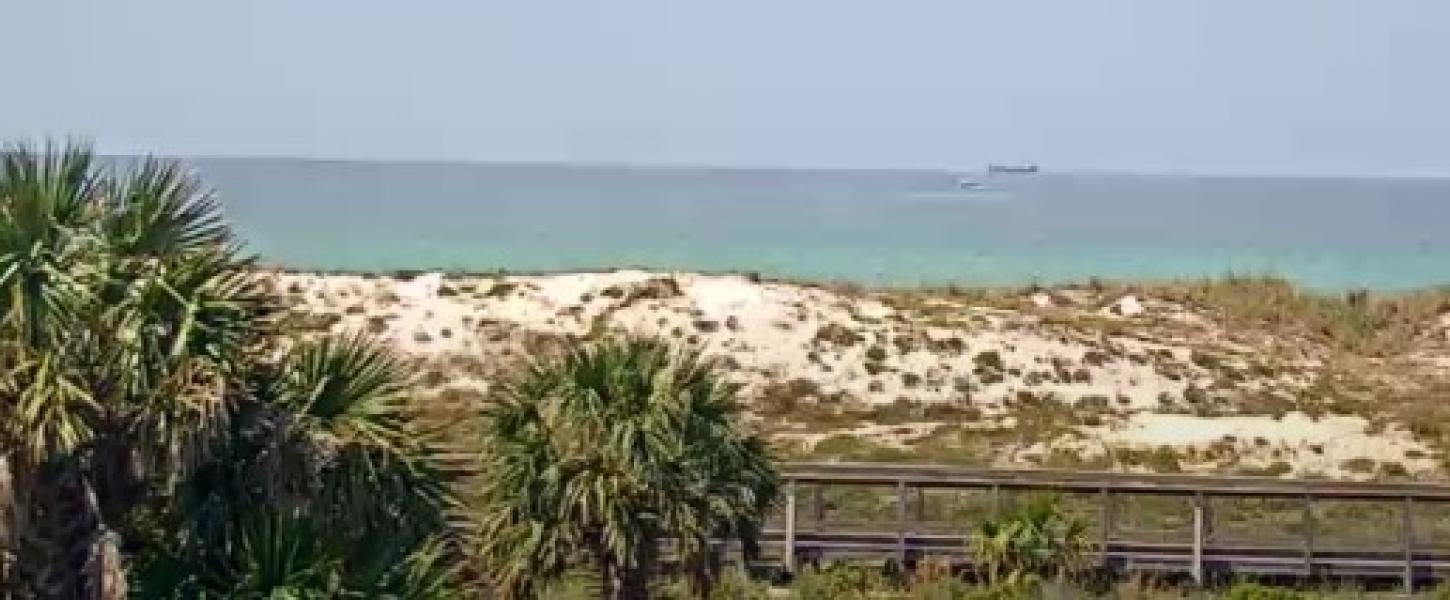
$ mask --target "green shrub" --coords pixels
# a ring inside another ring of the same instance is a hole
[[[828,323],[819,328],[814,338],[817,343],[823,342],[845,347],[851,346],[858,342],[862,341],[862,337],[854,331],[844,326],[834,323]]]
[[[1023,600],[1036,597],[1036,590],[1028,586],[1020,585],[1001,585],[984,587],[967,583],[952,572],[950,564],[944,561],[928,559],[922,562],[911,576],[906,597],[915,600]]]
[[[737,569],[728,571],[716,580],[710,590],[702,596],[691,591],[687,581],[679,577],[675,577],[651,587],[649,597],[661,600],[730,600],[765,600],[770,598],[770,587],[767,582],[751,579],[747,573]],[[591,599],[600,597],[597,584],[592,594],[586,597]],[[549,594],[548,598],[555,598]]]
[[[1000,355],[997,351],[990,350],[978,353],[973,359],[975,367],[980,370],[1001,371],[1004,369],[1004,363]]]
[[[982,522],[970,542],[970,551],[977,563],[983,566],[986,581],[995,587],[1007,587],[1016,590],[1035,587],[1043,581],[1071,576],[1081,567],[1087,546],[1085,523],[1064,513],[1056,497],[1041,496],[1035,498],[1006,518]]]
[[[489,298],[503,298],[509,296],[519,285],[511,282],[496,282],[484,293],[484,297]]]
[[[1225,600],[1312,600],[1313,596],[1309,594],[1286,588],[1265,586],[1257,583],[1237,583],[1228,590],[1224,596]]]
[[[798,573],[792,584],[789,597],[796,600],[866,600],[892,588],[879,570],[837,564],[821,569],[808,569]]]
[[[709,600],[764,600],[771,597],[769,584],[763,581],[752,580],[746,573],[737,570],[729,572],[718,580],[708,596]]]

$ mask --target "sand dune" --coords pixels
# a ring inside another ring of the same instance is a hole
[[[1316,397],[1330,361],[1316,346],[1216,326],[1211,316],[1178,304],[1132,295],[1108,297],[1070,289],[1025,293],[1018,303],[976,302],[966,296],[839,290],[732,275],[622,271],[615,272],[488,276],[399,276],[268,273],[267,278],[291,301],[293,314],[310,329],[364,329],[383,337],[429,366],[432,388],[484,390],[500,369],[552,340],[590,338],[618,331],[672,338],[719,358],[772,433],[783,439],[812,441],[843,433],[906,449],[941,425],[1020,431],[991,450],[993,463],[1035,463],[1071,452],[1088,462],[1124,452],[1171,452],[1184,470],[1244,468],[1344,477],[1370,477],[1388,471],[1426,477],[1438,475],[1440,461],[1433,445],[1377,414],[1324,414],[1324,398]],[[1027,431],[1025,411],[1057,411],[1059,425]],[[1446,363],[1439,347],[1419,351],[1423,365]],[[1151,468],[1152,465],[1112,464],[1112,468]],[[915,425],[882,426],[886,418]]]

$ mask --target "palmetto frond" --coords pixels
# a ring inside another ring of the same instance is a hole
[[[196,457],[226,394],[233,363],[247,360],[243,351],[255,328],[245,262],[209,232],[215,227],[196,202],[167,200],[191,194],[172,168],[154,162],[136,186],[115,184],[114,172],[97,167],[87,146],[75,144],[64,147],[13,145],[0,152],[0,374],[0,419],[6,456],[21,492],[54,493],[37,474],[54,464],[69,464],[81,483],[68,489],[87,498],[66,504],[97,511],[106,521],[91,520],[92,526],[108,530],[126,529],[128,514],[149,496],[163,496]],[[177,229],[188,231],[164,249],[157,235],[112,236],[117,223],[131,223],[130,231]],[[94,574],[76,572],[67,589],[95,588]],[[19,560],[45,560],[40,554],[21,550]],[[93,531],[93,539],[114,539]]]
[[[174,599],[188,598],[328,600],[342,598],[399,600],[444,600],[455,598],[456,569],[445,544],[436,539],[394,540],[390,546],[378,546],[365,570],[349,565],[347,537],[336,535],[307,515],[268,509],[250,517],[235,530],[234,536],[199,560],[157,553],[138,567],[132,579],[132,595],[137,598]]]
[[[92,171],[90,151],[81,144],[60,149],[48,146],[42,152],[22,143],[0,149],[0,328],[7,342],[13,340],[34,349],[58,345],[86,305],[92,301],[91,290],[101,273],[94,265],[80,259],[96,247],[90,226],[98,216],[99,185]]]
[[[274,364],[261,365],[249,377],[249,390],[230,407],[225,447],[186,482],[177,498],[185,536],[177,550],[193,565],[236,544],[243,523],[251,522],[257,513],[283,511],[326,533],[345,589],[391,589],[410,577],[413,585],[443,585],[423,575],[438,573],[424,569],[407,576],[401,569],[427,557],[412,555],[444,527],[446,513],[452,506],[448,475],[436,450],[411,429],[406,409],[407,370],[402,360],[364,336],[347,336],[300,343]],[[452,554],[428,559],[440,569],[451,566]]]
[[[331,478],[324,492],[335,496],[336,501],[357,511],[405,511],[417,505],[423,513],[437,513],[446,502],[445,476],[437,470],[437,449],[425,443],[419,432],[409,428],[406,392],[410,377],[407,365],[393,352],[365,335],[357,334],[301,344],[285,358],[273,392],[275,401],[286,407],[300,422],[296,430],[310,436],[312,445],[334,457],[324,476]]]
[[[706,569],[709,561],[699,560],[713,535],[752,536],[777,493],[777,477],[761,441],[742,432],[736,420],[735,387],[716,376],[711,364],[695,352],[679,351],[663,341],[622,338],[579,347],[560,357],[543,359],[504,385],[485,415],[482,440],[485,478],[480,532],[488,565],[499,584],[518,593],[561,575],[571,566],[590,559],[620,576],[632,577],[647,569],[660,538],[672,537],[684,563]]]
[[[274,391],[276,400],[297,418],[293,430],[306,438],[312,461],[321,461],[315,468],[319,485],[315,503],[329,508],[339,527],[362,522],[396,537],[391,543],[440,528],[453,501],[448,485],[452,473],[446,471],[441,449],[410,425],[406,392],[411,379],[407,365],[396,354],[365,335],[358,334],[302,343],[285,358]]]
[[[201,566],[178,559],[160,560],[143,565],[136,574],[135,595],[145,598],[213,598],[318,600],[339,597],[341,557],[327,536],[307,519],[275,511],[265,511],[249,518],[237,531],[237,538],[224,548],[218,548]]]
[[[94,416],[102,409],[81,382],[76,380],[63,359],[53,354],[39,354],[22,357],[9,374],[10,379],[4,387],[12,390],[4,406],[6,438],[20,457],[38,464],[76,449],[89,442],[95,435]]]
[[[5,333],[0,365],[7,365],[23,390],[8,407],[18,415],[6,422],[25,429],[14,433],[35,451],[67,453],[91,438],[91,430],[128,431],[140,423],[98,423],[98,419],[168,420],[180,413],[210,412],[225,362],[243,357],[239,350],[252,330],[255,298],[243,259],[216,243],[220,237],[194,234],[185,239],[195,243],[161,257],[134,253],[135,243],[116,245],[106,232],[111,223],[158,221],[137,212],[164,213],[154,206],[191,205],[196,202],[166,200],[167,190],[181,192],[193,186],[174,177],[180,168],[152,161],[140,171],[151,185],[121,186],[94,166],[89,149],[81,145],[41,151],[19,144],[0,153],[0,209],[8,218],[0,221],[0,330]],[[197,218],[202,232],[214,226],[203,214],[181,211],[176,221]],[[152,431],[185,432],[191,423],[176,427],[146,427]],[[141,200],[117,200],[114,194],[127,191]],[[165,453],[174,445],[152,438]]]
[[[127,273],[116,273],[104,295],[108,308],[99,315],[99,325],[117,333],[117,357],[132,360],[115,376],[122,377],[138,390],[155,387],[157,379],[167,377],[169,367],[186,360],[201,360],[227,373],[250,357],[247,352],[260,332],[256,316],[264,302],[255,280],[243,268],[250,263],[223,249],[174,257],[164,262],[148,263]]]
[[[438,538],[426,538],[415,544],[396,539],[382,540],[386,545],[378,545],[367,569],[352,569],[344,580],[349,598],[380,598],[394,600],[446,600],[461,597],[456,591],[458,566],[450,557],[454,550]]]
[[[0,148],[0,196],[3,200],[7,242],[29,242],[23,245],[59,246],[56,242],[68,230],[82,227],[97,214],[95,205],[103,186],[93,167],[93,155],[88,144],[74,143],[59,147],[49,143],[41,149],[26,143],[12,143]]]
[[[110,204],[102,228],[109,244],[123,254],[134,256],[167,257],[199,250],[206,251],[231,244],[231,234],[213,194],[190,172],[176,162],[145,158],[123,179],[112,184],[106,194]]]
[[[288,598],[305,599],[334,597],[337,590],[340,559],[327,542],[326,534],[312,526],[307,520],[280,514],[265,514],[258,517],[241,530],[241,540],[231,561],[223,566],[224,571],[212,577],[215,590],[233,598]]]
[[[450,583],[453,554],[429,539],[444,530],[444,513],[453,505],[438,450],[413,431],[406,409],[407,366],[367,338],[354,336],[301,344],[280,358],[274,348],[286,347],[265,315],[270,305],[223,222],[216,202],[191,174],[174,164],[147,158],[132,170],[98,169],[85,145],[38,149],[21,145],[0,149],[0,464],[10,469],[17,497],[12,546],[0,550],[14,559],[19,580],[17,590],[46,589],[44,596],[77,597],[119,581],[120,559],[89,571],[68,558],[125,548],[138,568],[135,592],[144,597],[308,598],[357,597],[435,598]]]
[[[333,437],[341,444],[355,443],[387,451],[403,450],[410,446],[410,436],[406,428],[406,395],[409,373],[407,366],[390,350],[363,334],[353,334],[342,337],[331,337],[313,342],[304,342],[294,349],[285,360],[274,390],[274,400],[307,422],[310,430]]]

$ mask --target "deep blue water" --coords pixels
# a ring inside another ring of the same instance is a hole
[[[219,193],[250,249],[272,262],[300,268],[363,269],[559,270],[627,266],[704,270],[755,270],[774,275],[853,280],[869,284],[1054,282],[1089,278],[1171,278],[1242,273],[1282,275],[1316,288],[1406,288],[1450,282],[1450,179],[1240,178],[1045,172],[1037,175],[973,176],[991,189],[979,192],[957,192],[957,174],[928,171],[810,171],[487,164],[366,163],[272,159],[199,159],[192,162]]]

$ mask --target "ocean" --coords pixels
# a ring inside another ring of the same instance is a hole
[[[449,163],[394,163],[205,157],[189,161],[217,191],[248,248],[269,263],[302,269],[353,270],[411,269],[545,271],[630,267],[714,271],[757,271],[770,276],[852,281],[870,285],[1059,283],[1089,279],[1165,279],[1236,274],[1279,275],[1316,289],[1402,289],[1450,283],[1450,179],[1304,178],[1223,177],[1051,172],[1027,175],[888,170],[849,171]],[[959,190],[961,174],[983,184],[980,190]]]

